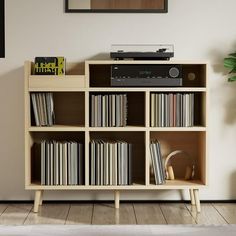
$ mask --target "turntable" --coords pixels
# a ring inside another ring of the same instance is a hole
[[[112,59],[119,60],[129,59],[138,60],[170,60],[170,58],[174,57],[174,46],[172,45],[164,45],[158,44],[160,45],[112,45],[112,50],[111,48],[110,56]]]

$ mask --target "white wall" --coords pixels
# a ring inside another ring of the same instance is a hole
[[[236,33],[235,18],[236,0],[169,0],[169,14],[64,14],[63,0],[6,0],[6,58],[0,60],[0,200],[23,200],[32,199],[33,194],[24,190],[24,133],[23,82],[23,64],[25,60],[33,60],[35,56],[46,55],[64,55],[68,61],[82,61],[103,53],[109,53],[110,45],[116,43],[143,43],[147,44],[164,43],[173,43],[175,47],[175,59],[198,60],[208,60],[210,64],[209,78],[210,92],[209,122],[210,128],[209,151],[210,167],[209,180],[209,188],[201,192],[201,199],[236,199],[236,142],[236,84],[228,84],[224,75],[226,72],[222,66],[222,59],[229,52],[236,50]],[[111,198],[111,194],[105,195],[94,193],[63,192],[57,193],[46,193],[46,199],[92,199]],[[123,197],[133,199],[179,199],[181,196],[179,192],[165,192],[148,193],[128,193]]]

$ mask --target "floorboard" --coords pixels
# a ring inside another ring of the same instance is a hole
[[[218,212],[212,205],[213,204],[201,204],[201,214],[197,213],[196,208],[197,207],[190,205],[192,204],[187,204],[186,206],[195,220],[197,224],[206,225],[222,225],[227,224],[227,223]]]
[[[227,223],[232,224],[236,224],[236,204],[213,204],[214,207],[219,213],[227,222]]]
[[[93,208],[93,204],[72,204],[70,208],[70,209],[66,222],[66,224],[91,224],[92,220]]]
[[[32,208],[32,204],[11,204],[13,205],[9,205],[0,217],[0,224],[3,225],[20,225],[24,224],[25,221]]]
[[[6,204],[0,204],[0,217],[1,215],[6,209],[8,205]]]
[[[134,208],[137,221],[137,224],[165,224],[167,223],[163,215],[159,204],[143,204],[139,203],[141,204],[134,204]]]
[[[69,210],[70,206],[69,204],[42,204],[44,205],[39,208],[39,212],[37,213],[35,213],[31,211],[26,220],[26,221],[23,223],[27,225],[42,224],[65,224]]]
[[[167,222],[167,224],[196,224],[195,220],[194,219],[187,208],[186,208],[185,204],[160,204],[160,207],[165,218]]]
[[[93,213],[92,224],[104,225],[115,224],[136,224],[136,220],[134,211],[133,206],[133,204],[120,204],[120,209],[116,209],[114,208],[114,204],[95,204]]]

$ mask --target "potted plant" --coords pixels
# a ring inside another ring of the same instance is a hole
[[[231,82],[236,81],[236,52],[234,53],[228,54],[230,55],[226,58],[224,58],[224,66],[228,69],[230,70],[228,74],[229,74],[229,76],[228,81]]]

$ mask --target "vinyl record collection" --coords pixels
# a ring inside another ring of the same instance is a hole
[[[165,174],[162,157],[160,147],[160,143],[157,141],[151,141],[150,148],[150,150],[151,162],[154,174],[155,184],[157,185],[164,184],[165,182]]]
[[[90,154],[91,152],[90,159],[90,185],[132,185],[132,144],[122,141],[111,141],[95,140],[90,141]]]
[[[84,165],[83,146],[81,143],[75,142],[69,142],[63,141],[65,142],[51,141],[42,141],[38,144],[34,144],[40,153],[41,171],[41,185],[84,185]]]
[[[111,94],[107,95],[91,95],[91,126],[94,127],[121,127],[126,126],[127,122],[127,94]]]
[[[65,58],[63,57],[35,57],[35,62],[34,71],[35,75],[65,75]]]
[[[189,127],[194,126],[194,93],[169,93],[171,94],[163,93],[156,94],[152,93],[151,96],[151,127]]]
[[[36,126],[52,126],[55,122],[55,117],[53,99],[53,93],[49,92],[45,93],[31,93],[31,98],[34,116]]]

